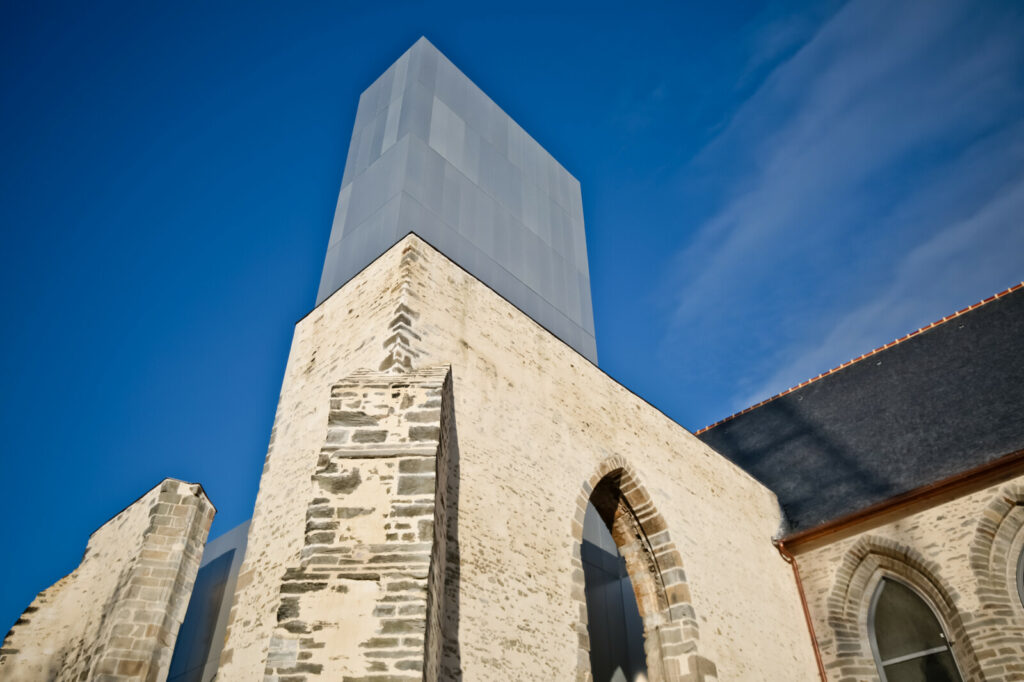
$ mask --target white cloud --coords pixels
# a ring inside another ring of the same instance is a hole
[[[826,337],[789,350],[792,360],[780,367],[757,388],[735,402],[736,409],[752,404],[878,346],[883,335],[891,337],[914,330],[974,302],[964,295],[964,291],[995,293],[1024,278],[1024,176],[1023,172],[1013,185],[997,195],[973,216],[943,228],[905,255],[899,262],[885,288],[865,303],[836,319]],[[947,303],[952,300],[959,301],[951,308]]]
[[[1021,113],[1024,109],[1022,20],[1019,11],[967,2],[894,3],[854,0],[832,17],[805,46],[777,67],[726,128],[686,170],[684,182],[713,167],[733,169],[717,188],[722,207],[702,223],[676,259],[674,326],[664,344],[672,346],[695,329],[704,329],[709,345],[743,335],[757,361],[742,376],[732,376],[737,408],[783,389],[945,313],[1020,280],[1024,269],[1024,187]],[[731,370],[725,350],[716,361],[723,377]],[[722,312],[749,325],[745,331],[720,319]]]

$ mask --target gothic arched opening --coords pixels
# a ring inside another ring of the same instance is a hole
[[[670,623],[669,604],[658,556],[649,537],[649,531],[668,538],[661,517],[654,510],[646,493],[626,470],[620,468],[607,473],[594,487],[589,497],[591,546],[588,551],[581,543],[581,560],[587,551],[589,558],[604,562],[602,566],[596,566],[597,561],[584,562],[592,679],[596,682],[642,682],[648,679],[658,681],[666,679],[661,630]],[[588,540],[586,514],[584,520],[584,544]]]
[[[880,675],[885,682],[962,682],[946,632],[939,619],[924,599],[913,590],[898,580],[883,578],[879,582],[872,599],[869,615],[869,624],[873,650]]]
[[[697,681],[717,676],[715,664],[698,653],[698,627],[680,554],[672,540],[666,523],[633,470],[621,456],[612,456],[602,462],[580,492],[573,521],[574,553],[574,597],[579,605],[581,618],[577,626],[581,650],[576,679],[580,682],[614,680],[660,682],[685,678]],[[609,655],[609,647],[597,628],[604,627],[608,637],[614,636],[601,621],[608,621],[607,608],[604,619],[597,611],[594,588],[598,578],[604,578],[607,592],[614,592],[616,581],[620,597],[617,647],[613,647],[607,663],[599,657]],[[586,573],[595,566],[585,567],[583,557],[585,540],[596,550],[618,552],[625,570],[615,557],[605,567],[605,577]],[[636,627],[637,616],[643,627]],[[631,589],[632,603],[627,597]]]
[[[647,669],[642,620],[624,558],[619,552],[611,532],[591,502],[587,507],[584,523],[581,556],[584,575],[590,649],[591,672],[594,682],[636,682],[646,679]]]

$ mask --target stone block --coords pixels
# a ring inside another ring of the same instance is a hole
[[[0,678],[14,682],[44,679],[74,682],[83,679],[145,680],[166,678],[177,632],[184,615],[214,510],[200,486],[167,478],[92,534],[83,560],[72,573],[41,594],[27,611],[32,619],[15,625],[7,636],[0,658]]]

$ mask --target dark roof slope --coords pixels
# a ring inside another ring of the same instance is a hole
[[[862,357],[699,432],[697,437],[763,482],[776,493],[794,531],[807,529],[924,485],[935,482],[1024,448],[1024,285],[1019,285]]]

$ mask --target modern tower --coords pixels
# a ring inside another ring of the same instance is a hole
[[[595,364],[597,360],[580,183],[425,38],[421,38],[361,95],[317,299],[318,305],[410,231],[417,234]]]
[[[573,680],[580,682],[739,682],[747,680],[1019,680],[1024,665],[1024,282],[693,434],[597,368],[579,183],[425,40],[419,41],[362,94],[316,306],[296,324],[251,521],[206,543],[215,508],[200,485],[167,478],[94,532],[80,566],[37,596],[0,645],[0,679],[7,681],[366,682]],[[46,504],[58,493],[42,484],[39,497]]]

